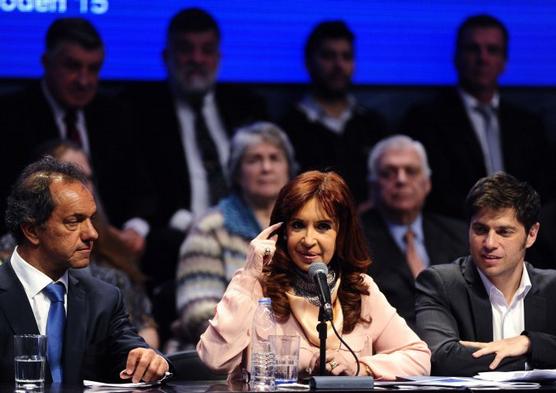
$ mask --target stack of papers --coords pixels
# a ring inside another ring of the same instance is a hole
[[[487,381],[509,382],[512,381],[533,381],[537,382],[552,381],[556,381],[556,369],[533,369],[535,370],[523,371],[497,372],[496,371],[490,372],[480,372],[475,378]]]
[[[452,388],[459,389],[463,388],[476,389],[536,389],[540,387],[540,383],[526,382],[512,382],[484,380],[468,377],[424,376],[426,377],[416,377],[400,378],[395,381],[375,381],[375,387],[383,387],[396,388],[405,390],[410,389],[418,389],[424,387]]]

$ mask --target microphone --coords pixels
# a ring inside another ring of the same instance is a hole
[[[316,285],[318,290],[318,294],[321,305],[321,309],[324,315],[324,320],[332,321],[332,312],[331,297],[330,290],[328,285],[327,280],[328,269],[326,264],[321,261],[315,261],[309,266],[308,273],[310,278],[314,281]]]

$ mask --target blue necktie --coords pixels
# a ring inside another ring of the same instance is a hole
[[[52,283],[43,289],[46,296],[50,299],[51,303],[49,311],[46,330],[47,338],[47,358],[50,368],[53,382],[62,382],[63,378],[62,359],[63,341],[64,339],[65,315],[64,301],[65,287],[61,282],[56,283]]]

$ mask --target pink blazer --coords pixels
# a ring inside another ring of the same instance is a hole
[[[369,296],[362,296],[362,307],[361,314],[364,319],[371,319],[372,323],[358,323],[352,332],[341,336],[358,356],[359,360],[367,365],[377,379],[392,380],[399,376],[430,375],[430,352],[426,344],[409,328],[404,319],[400,317],[368,275],[364,275],[364,279],[369,288]],[[203,333],[197,346],[199,356],[207,366],[216,371],[227,372],[232,379],[240,378],[242,369],[249,367],[249,347],[251,339],[251,326],[255,309],[259,298],[264,295],[257,274],[247,269],[239,269],[229,285],[222,299],[217,306],[215,316],[210,320],[207,330]],[[301,336],[299,368],[301,374],[308,367],[314,354],[319,352],[319,348],[308,341],[301,327],[292,315],[286,322],[277,324],[277,334]],[[341,345],[339,351],[349,351]]]

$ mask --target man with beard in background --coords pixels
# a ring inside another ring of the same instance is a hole
[[[355,67],[354,48],[354,35],[344,21],[324,21],[318,24],[309,35],[305,48],[305,64],[311,79],[310,92],[291,110],[283,121],[283,126],[292,142],[302,171],[313,169],[323,170],[334,169],[342,175],[352,191],[357,202],[363,202],[367,196],[367,187],[365,181],[367,156],[374,144],[385,136],[385,122],[379,114],[361,106],[349,92]]]
[[[223,170],[228,159],[229,140],[234,130],[240,126],[266,117],[266,110],[261,99],[246,91],[235,87],[215,84],[220,61],[220,30],[214,18],[204,10],[197,8],[186,8],[174,15],[168,27],[166,45],[162,52],[168,75],[167,83],[140,87],[138,91],[130,91],[128,96],[132,109],[139,151],[147,167],[147,172],[156,194],[156,198],[146,252],[143,262],[143,270],[151,278],[150,289],[160,294],[169,294],[158,306],[155,299],[154,309],[159,313],[174,314],[174,279],[179,247],[193,218],[215,204],[228,193]],[[165,329],[171,323],[172,316],[158,316],[159,324]]]

